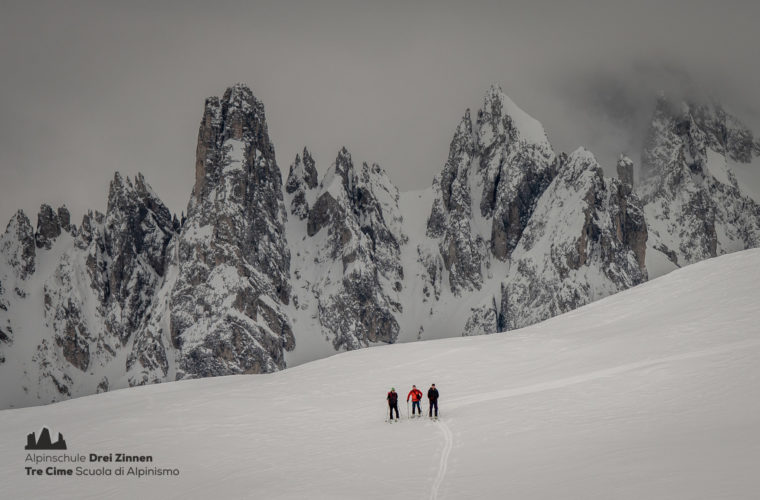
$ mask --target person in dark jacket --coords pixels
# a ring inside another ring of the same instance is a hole
[[[421,410],[420,403],[423,393],[413,385],[412,390],[408,393],[407,400],[408,403],[411,397],[412,403],[412,416],[416,415],[415,414],[415,407],[420,417],[421,417]]]
[[[438,418],[438,403],[439,393],[436,388],[435,384],[432,384],[427,394],[429,401],[429,417],[433,418],[433,408],[435,408],[435,417]]]
[[[395,390],[393,387],[387,395],[387,400],[389,405],[390,415],[390,420],[393,421],[393,415],[394,409],[396,414],[396,420],[399,421],[398,400],[398,395]]]

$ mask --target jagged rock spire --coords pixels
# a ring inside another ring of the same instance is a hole
[[[541,124],[521,110],[496,86],[492,86],[486,93],[474,127],[468,110],[458,125],[450,145],[448,160],[433,185],[435,196],[426,231],[430,237],[441,238],[440,253],[449,275],[449,283],[453,293],[480,288],[483,281],[482,270],[489,253],[499,260],[507,260],[517,243],[538,198],[554,177],[557,167],[556,158]],[[478,215],[490,222],[490,228],[482,224],[474,225],[472,221]],[[473,209],[479,210],[480,214],[472,214]]]
[[[51,249],[54,242],[61,233],[61,226],[57,215],[51,206],[44,204],[40,208],[37,219],[37,230],[35,236],[37,248]]]
[[[256,181],[262,174],[271,177],[270,181],[281,180],[275,159],[274,147],[269,138],[264,109],[264,105],[255,97],[249,88],[240,83],[227,89],[222,98],[212,97],[206,99],[204,113],[199,130],[196,152],[196,182],[193,191],[194,199],[201,200],[218,184],[228,165],[224,160],[230,160],[229,155],[225,158],[225,143],[230,140],[243,142],[240,149],[231,152],[236,155],[240,155],[244,158],[234,158],[239,162],[244,160],[245,172]],[[188,210],[188,218],[192,215],[192,203]]]
[[[642,153],[642,183],[638,188],[648,209],[648,223],[652,229],[652,248],[661,253],[675,265],[680,266],[742,248],[760,246],[760,206],[742,191],[729,165],[730,161],[743,162],[752,158],[752,133],[737,120],[729,115],[719,105],[684,102],[678,108],[662,97],[657,102]]]
[[[276,163],[274,147],[269,138],[263,105],[245,85],[236,85],[226,90],[222,98],[207,98],[199,130],[196,163],[196,181],[178,245],[179,275],[171,297],[171,333],[173,345],[181,349],[180,372],[186,376],[199,376],[270,372],[284,367],[284,349],[293,350],[294,340],[290,323],[281,308],[290,302],[289,266],[290,254],[285,237],[286,210],[283,200],[281,173]],[[212,316],[204,311],[215,311]]]
[[[12,268],[14,268],[21,279],[24,280],[34,273],[35,269],[36,246],[34,230],[29,219],[22,210],[18,210],[10,220],[6,227],[5,233],[0,238],[0,253],[5,256]]]
[[[67,207],[64,205],[57,209],[57,214],[59,221],[61,227],[63,231],[71,232],[72,228],[71,223],[71,218],[70,213]]]
[[[601,168],[592,154],[583,148],[579,148],[562,161],[562,167],[538,203],[518,245],[512,255],[512,263],[506,285],[501,291],[500,329],[516,329],[573,309],[597,299],[604,290],[623,290],[647,280],[645,257],[647,231],[641,204],[634,193],[624,193],[616,179],[605,178]]]
[[[343,147],[321,181],[314,204],[309,211],[307,232],[316,247],[315,252],[306,262],[296,263],[297,267],[307,266],[326,270],[316,274],[315,281],[306,285],[308,290],[324,289],[315,299],[318,304],[320,326],[332,337],[335,348],[354,349],[367,346],[371,342],[393,342],[397,339],[400,327],[397,317],[403,308],[396,296],[401,291],[404,272],[400,262],[400,247],[405,238],[401,230],[401,217],[398,211],[398,192],[379,165],[364,163],[357,169],[347,148]],[[389,290],[386,283],[392,283],[393,287]]]
[[[290,167],[286,187],[286,193],[291,194],[291,213],[302,220],[308,217],[309,208],[309,204],[306,196],[307,192],[317,187],[318,183],[318,176],[314,161],[308,149],[304,146],[303,153],[303,161],[298,153]]]
[[[634,166],[633,162],[629,157],[624,154],[620,154],[617,164],[617,172],[618,178],[624,186],[628,186],[632,188],[634,184]]]

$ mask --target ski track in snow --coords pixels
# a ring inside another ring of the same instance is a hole
[[[437,423],[442,431],[444,436],[445,442],[439,465],[439,469],[432,488],[430,498],[432,500],[436,500],[438,496],[438,492],[447,472],[449,456],[453,447],[453,435],[448,425],[443,420],[438,420]]]
[[[476,403],[480,403],[561,388],[660,364],[708,356],[732,351],[760,344],[760,338],[731,343],[721,346],[686,353],[621,365],[576,376],[520,387],[505,390],[489,392],[466,397],[453,399],[448,406],[452,409],[463,407]],[[439,490],[447,472],[449,459],[453,446],[453,434],[450,428],[442,419],[436,422],[443,433],[445,442],[439,463],[438,472],[432,487],[430,496],[431,500],[437,500]]]
[[[456,408],[476,403],[483,402],[560,388],[622,373],[659,364],[707,356],[731,351],[760,344],[760,340],[753,339],[728,344],[712,348],[675,355],[626,364],[606,369],[594,371],[589,373],[548,382],[539,383],[527,386],[498,391],[454,399],[450,408]]]

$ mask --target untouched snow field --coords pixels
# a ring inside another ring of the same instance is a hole
[[[510,333],[378,347],[342,354],[273,374],[185,381],[110,392],[46,406],[0,412],[0,482],[3,498],[432,498],[449,499],[504,498],[650,499],[661,498],[757,498],[760,487],[760,251],[752,250],[705,261],[537,325]],[[33,477],[25,475],[26,435],[44,426],[65,436],[69,454],[118,453],[153,455],[154,463],[125,465],[178,468],[179,477]],[[406,413],[406,394],[414,383],[424,391],[434,382],[441,392],[441,421],[422,419],[385,424],[385,393],[395,385]]]

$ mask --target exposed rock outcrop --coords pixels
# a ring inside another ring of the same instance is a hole
[[[225,91],[224,97],[207,99],[198,137],[195,184],[177,247],[178,274],[169,299],[171,337],[174,347],[179,350],[179,376],[204,376],[269,372],[284,368],[284,351],[294,349],[294,337],[289,320],[280,307],[290,301],[289,267],[290,255],[285,238],[286,211],[283,199],[281,174],[276,162],[274,148],[269,138],[263,105],[246,86],[237,85]]]
[[[290,213],[302,220],[308,217],[310,208],[310,204],[307,198],[308,194],[318,186],[318,175],[315,167],[315,163],[309,151],[304,147],[302,155],[303,159],[297,154],[295,160],[291,165],[286,185],[286,193],[291,194]]]
[[[751,133],[734,118],[729,116],[722,109],[686,103],[675,106],[662,97],[658,101],[642,156],[644,181],[639,190],[645,204],[645,211],[652,238],[651,246],[679,266],[686,265],[721,254],[760,245],[760,206],[743,193],[730,167],[730,162],[745,162],[751,159]]]
[[[43,204],[40,208],[37,220],[37,230],[35,237],[37,248],[51,249],[55,240],[61,233],[61,226],[56,212],[48,204]]]
[[[483,267],[490,256],[502,261],[508,260],[530,218],[536,202],[556,174],[556,159],[542,126],[516,106],[498,87],[492,87],[486,94],[474,128],[468,110],[457,128],[450,146],[449,157],[440,175],[435,178],[433,186],[435,196],[427,228],[429,237],[441,239],[440,252],[449,275],[449,285],[455,294],[480,289],[483,282]]]
[[[400,247],[405,241],[398,206],[398,192],[382,169],[376,164],[370,166],[364,163],[358,172],[348,151],[342,147],[334,163],[326,173],[319,187],[315,202],[309,213],[306,230],[314,250],[309,254],[314,260],[309,264],[320,268],[310,288],[317,303],[319,323],[332,339],[335,348],[355,349],[373,342],[394,342],[398,336],[399,326],[396,316],[403,310],[397,298],[404,276],[399,257]]]
[[[622,185],[629,189],[633,189],[634,183],[634,165],[632,160],[626,156],[621,154],[616,166],[618,178]]]
[[[626,191],[617,179],[606,178],[592,154],[580,148],[563,161],[558,174],[539,201],[532,217],[515,251],[509,274],[502,289],[502,327],[509,329],[519,328],[568,311],[603,297],[646,281],[645,258],[647,231],[640,200],[634,194]]]
[[[19,210],[11,219],[7,225],[5,232],[0,239],[0,251],[19,279],[26,280],[35,270],[36,244],[34,231],[28,218],[23,211]]]

